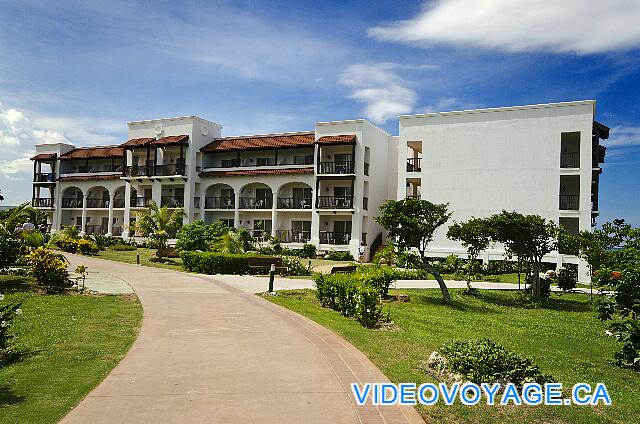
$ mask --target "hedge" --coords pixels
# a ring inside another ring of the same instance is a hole
[[[185,269],[189,271],[194,272],[213,275],[214,274],[236,274],[240,275],[249,273],[249,268],[247,262],[247,255],[241,254],[232,254],[209,252],[183,251],[180,254]]]
[[[343,316],[352,317],[365,327],[372,328],[378,325],[382,317],[380,297],[380,289],[363,280],[364,274],[316,274],[315,278],[316,292],[318,299],[323,306],[328,307],[340,312]]]

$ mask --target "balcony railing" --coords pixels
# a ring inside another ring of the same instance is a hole
[[[409,172],[420,172],[421,170],[421,158],[417,158],[413,157],[415,158],[408,158],[407,161],[407,167],[406,171]]]
[[[87,200],[86,204],[87,208],[108,208],[109,206],[109,201],[108,199],[94,198],[87,198]]]
[[[561,168],[580,168],[580,156],[579,152],[573,152],[571,153],[561,153],[561,162],[560,164]]]
[[[363,210],[368,210],[368,197],[363,197]]]
[[[269,159],[258,164],[257,158],[244,158],[245,162],[241,162],[240,160],[236,159],[225,160],[224,162],[216,166],[212,166],[212,168],[225,168],[248,167],[270,167],[281,166],[304,165],[313,165],[314,159],[312,155],[308,156],[305,156],[304,160],[300,162],[290,161],[279,161],[276,164],[275,158],[267,158]]]
[[[85,233],[88,235],[96,234],[103,235],[107,233],[108,232],[106,228],[104,226],[95,224],[97,225],[86,225]]]
[[[579,201],[580,195],[559,195],[559,210],[579,210]]]
[[[182,175],[186,175],[186,166],[181,164],[167,164],[163,165],[155,165],[155,171],[154,176],[163,176]]]
[[[62,208],[82,208],[83,206],[83,199],[73,198],[63,198],[62,201]]]
[[[317,196],[317,208],[322,209],[353,209],[353,196]]]
[[[53,198],[33,198],[32,201],[32,205],[33,207],[52,208],[53,206]]]
[[[35,173],[33,181],[36,182],[55,182],[55,177],[54,173]]]
[[[254,230],[249,230],[250,233],[253,238],[258,241],[262,242],[267,240],[270,236],[270,231],[257,229],[252,229]]]
[[[271,209],[273,205],[273,197],[264,198],[240,197],[240,209]]]
[[[312,205],[312,198],[303,198],[289,197],[287,198],[278,198],[277,201],[278,201],[277,208],[280,209],[311,209]]]
[[[121,236],[122,234],[123,228],[121,225],[117,225],[112,227],[112,235],[115,236]]]
[[[419,200],[421,199],[421,195],[408,195],[407,194],[406,199],[410,199]]]
[[[90,173],[106,173],[110,172],[113,173],[118,172],[122,172],[123,168],[123,164],[116,164],[114,165],[108,164],[104,165],[96,166],[79,166],[75,169],[61,169],[59,173],[64,174]]]
[[[311,238],[311,232],[309,231],[280,230],[277,230],[276,235],[279,241],[285,243],[304,243],[308,242]]]
[[[235,201],[234,197],[205,197],[205,209],[235,209]]]
[[[152,200],[151,198],[147,197],[132,197],[130,200],[130,207],[141,208],[147,207],[148,205]]]
[[[321,174],[350,174],[354,173],[354,163],[352,159],[348,159],[348,160],[336,162],[320,162],[318,172]]]
[[[114,198],[113,207],[116,208],[124,208],[125,204],[125,199],[121,198],[116,198],[115,200]]]
[[[344,245],[349,244],[350,240],[351,234],[346,232],[333,232],[321,231],[319,235],[320,235],[320,243],[323,244]]]
[[[171,196],[162,196],[161,199],[161,206],[166,206],[170,208],[180,208],[184,207],[184,199],[182,198],[178,198]]]
[[[127,166],[125,169],[124,176],[127,177],[142,177],[149,176],[149,173],[147,167],[143,165],[141,166],[136,165],[134,166]],[[150,167],[149,169],[150,171],[154,168]]]

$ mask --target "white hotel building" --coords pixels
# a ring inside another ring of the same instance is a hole
[[[33,205],[49,212],[52,231],[67,225],[76,225],[84,232],[129,236],[129,225],[150,200],[172,208],[184,208],[186,223],[199,219],[209,223],[222,220],[229,225],[250,230],[257,239],[268,234],[293,247],[309,242],[325,250],[349,250],[355,255],[362,244],[371,252],[385,241],[383,230],[374,220],[380,205],[387,199],[414,196],[434,202],[448,202],[453,215],[450,222],[491,215],[504,209],[539,215],[562,224],[571,232],[592,228],[598,213],[598,182],[605,151],[598,141],[608,138],[609,128],[594,121],[595,100],[400,116],[398,136],[392,136],[364,119],[316,123],[313,131],[222,138],[221,125],[195,116],[128,122],[128,140],[119,145],[81,148],[68,144],[37,144],[34,158]],[[431,247],[432,256],[464,255],[465,249],[446,238],[446,228],[440,229]],[[579,263],[574,256],[553,253],[544,259],[555,264]],[[499,246],[484,253],[484,260],[503,258]]]

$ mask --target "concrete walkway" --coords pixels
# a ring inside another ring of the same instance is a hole
[[[62,423],[389,423],[421,423],[421,418],[412,407],[356,407],[349,387],[352,382],[387,382],[386,378],[364,355],[337,335],[307,319],[213,277],[68,255],[72,269],[78,264],[85,264],[91,273],[106,274],[127,282],[136,292],[144,308],[144,320],[138,338],[125,358],[100,385],[63,419]],[[306,280],[287,280],[296,283]]]

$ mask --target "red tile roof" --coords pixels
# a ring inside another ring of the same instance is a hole
[[[122,147],[112,146],[108,146],[104,147],[77,148],[70,151],[60,156],[60,160],[87,159],[103,158],[122,157],[124,156],[124,150]]]
[[[58,181],[88,181],[111,180],[120,179],[122,173],[115,173],[110,175],[84,175],[68,176],[60,177]]]
[[[167,136],[156,140],[155,138],[141,138],[131,139],[124,143],[119,146],[129,148],[137,147],[156,146],[163,146],[174,145],[182,143],[188,141],[189,137],[188,135],[179,135],[175,136]]]
[[[322,144],[343,143],[352,143],[356,141],[356,135],[352,134],[347,135],[325,136],[319,138],[317,141],[318,144]]]
[[[55,154],[39,154],[29,159],[36,161],[54,160],[55,159],[57,155]]]
[[[245,170],[221,171],[208,171],[199,173],[200,177],[213,177],[224,176],[247,175],[277,175],[300,174],[312,174],[314,171],[313,167],[307,167],[306,168],[276,169]]]
[[[214,152],[256,149],[294,147],[307,146],[312,146],[315,140],[315,136],[314,132],[302,132],[297,133],[278,135],[263,135],[235,137],[228,137],[216,139],[201,149],[202,152]]]

